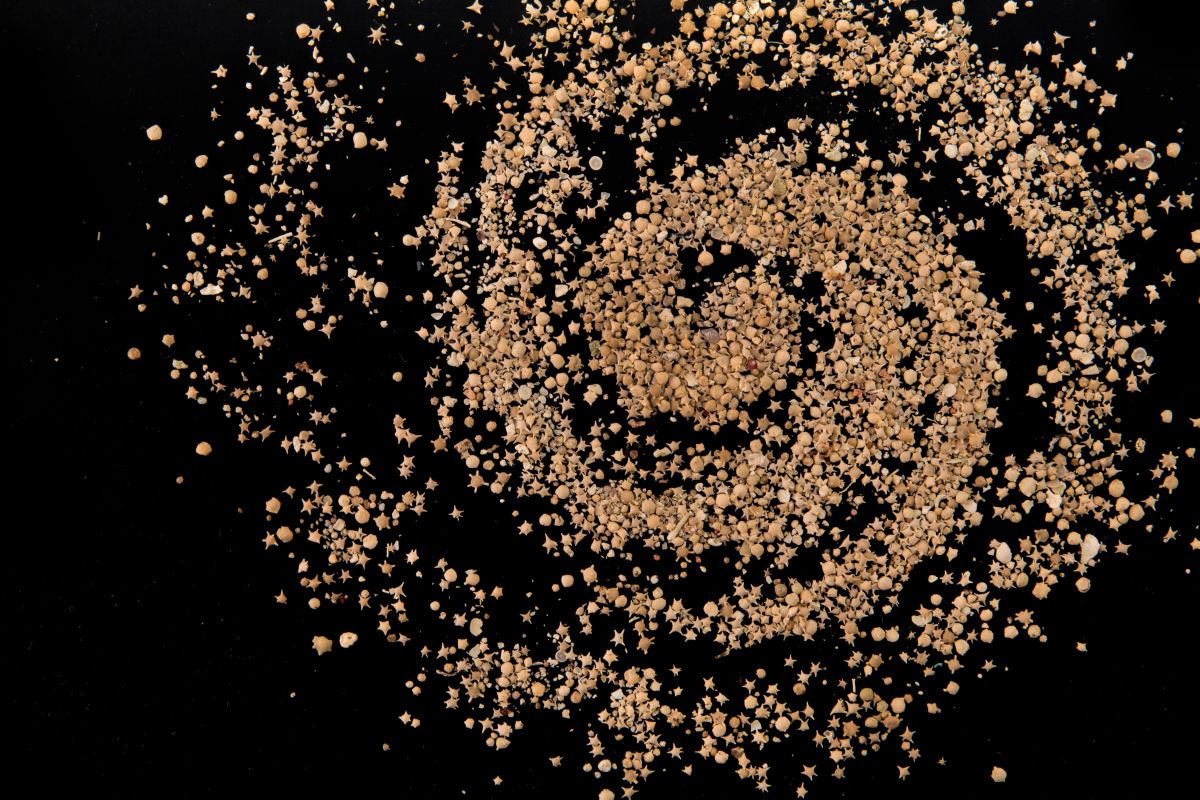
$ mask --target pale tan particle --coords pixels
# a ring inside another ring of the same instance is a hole
[[[207,456],[211,454],[213,449],[209,443],[205,441],[201,441],[196,445],[195,450],[196,454],[203,456]]]
[[[282,507],[281,501],[277,497],[272,497],[266,501],[265,506],[266,511],[271,514],[278,514]]]
[[[300,23],[295,30],[296,36],[301,40],[309,38],[312,33],[312,29],[308,24]]]
[[[142,354],[139,348],[135,347],[130,347],[127,352],[127,356],[129,360],[134,361],[140,359]]]
[[[149,127],[146,131],[146,135],[150,141],[155,142],[160,141],[163,135],[163,129],[158,125],[156,124]]]
[[[238,195],[236,191],[229,189],[224,192],[224,202],[229,205],[232,205],[236,203],[238,199]]]
[[[369,139],[366,133],[357,130],[353,135],[352,139],[354,148],[359,149],[363,149],[367,147],[369,143]]]
[[[358,640],[358,635],[353,632],[343,632],[339,637],[339,644],[343,649],[347,649],[354,645]]]
[[[332,651],[333,647],[333,640],[325,636],[317,635],[312,638],[312,645],[318,656],[324,655]]]
[[[197,168],[203,168],[207,166],[209,160],[207,155],[201,154],[195,157],[194,163]]]
[[[1140,170],[1149,170],[1153,165],[1155,161],[1155,156],[1153,151],[1148,148],[1143,147],[1136,150],[1132,155],[1133,161],[1133,165]]]
[[[993,766],[991,773],[991,778],[993,782],[1000,783],[1006,782],[1007,774],[1006,770],[998,766]]]

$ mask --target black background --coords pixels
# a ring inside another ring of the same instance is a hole
[[[126,301],[130,287],[150,274],[143,226],[164,186],[152,167],[144,128],[155,121],[172,131],[196,124],[206,107],[207,71],[244,56],[245,45],[289,33],[296,20],[283,3],[191,2],[87,2],[60,4],[17,1],[3,7],[9,169],[6,258],[6,447],[10,479],[3,565],[10,589],[1,659],[8,678],[3,717],[19,744],[5,753],[11,771],[50,785],[83,779],[100,788],[205,794],[241,781],[378,786],[413,797],[596,796],[565,743],[566,767],[549,769],[557,727],[526,731],[501,758],[451,720],[428,719],[417,733],[396,723],[401,689],[388,681],[388,648],[364,640],[355,658],[316,660],[305,615],[274,603],[272,594],[291,585],[284,565],[263,554],[259,518],[239,511],[261,508],[262,474],[280,468],[273,453],[224,448],[220,422],[183,399],[146,343],[156,340]],[[999,668],[980,681],[966,680],[958,700],[917,730],[923,757],[901,784],[890,761],[855,764],[845,782],[818,781],[816,796],[860,796],[876,791],[923,797],[1073,797],[1158,796],[1193,779],[1200,708],[1194,680],[1197,559],[1187,548],[1143,536],[1128,559],[1112,557],[1093,575],[1093,591],[1084,597],[1060,591],[1045,618],[1051,643],[1008,647]],[[1147,124],[1160,136],[1194,111],[1200,85],[1189,26],[1174,3],[1043,3],[1020,24],[1087,30],[1080,19],[1100,20],[1093,37],[1106,65],[1127,49],[1138,54],[1119,85],[1124,125]],[[1160,354],[1158,392],[1176,411],[1175,437],[1199,411],[1194,374],[1195,274],[1155,314],[1178,324],[1172,348]],[[720,769],[703,769],[693,781],[653,779],[638,796],[759,797]],[[1196,503],[1177,496],[1172,521],[1185,542],[1197,535]],[[197,460],[192,449],[204,437],[219,445],[214,457]],[[1193,467],[1183,474],[1185,497],[1194,497],[1200,475]],[[988,778],[993,763],[1009,769],[1008,784],[996,787]],[[1196,162],[1185,156],[1176,167],[1195,186]],[[136,343],[148,356],[130,363],[124,352]],[[259,22],[245,23],[246,10],[259,11]],[[781,775],[778,796],[793,796]]]

